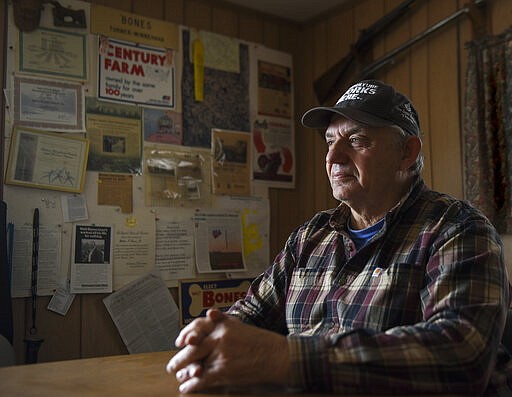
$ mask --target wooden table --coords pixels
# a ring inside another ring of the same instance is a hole
[[[7,397],[27,397],[31,396],[50,397],[91,396],[97,397],[130,396],[145,396],[150,397],[167,396],[179,396],[176,379],[166,373],[165,367],[172,354],[171,352],[150,353],[103,357],[7,367],[0,368],[0,395]]]
[[[173,352],[158,352],[140,354],[115,356],[15,366],[0,368],[0,396],[5,397],[73,397],[77,396],[92,397],[161,397],[171,397],[184,396],[179,393],[177,383],[174,377],[166,373],[165,367]],[[266,390],[249,389],[243,392],[228,392],[231,397],[251,396],[282,397],[284,393]],[[196,393],[187,395],[193,397],[206,397],[225,396],[227,391],[223,390],[218,392]],[[298,394],[302,397],[326,397],[328,394]]]
[[[178,386],[175,377],[166,373],[165,367],[174,352],[164,352],[148,353],[94,358],[15,366],[0,368],[0,397],[7,397],[104,397],[165,397],[172,397],[183,396],[178,390]],[[282,397],[283,393],[268,392],[255,394],[254,388],[248,393],[230,392],[231,397],[263,394],[267,397]],[[193,397],[206,397],[225,396],[227,391],[223,390],[216,393],[196,393],[187,395]]]

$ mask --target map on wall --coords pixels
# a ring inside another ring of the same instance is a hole
[[[210,147],[211,143],[211,128],[242,131],[250,131],[249,86],[249,53],[248,46],[240,43],[240,72],[229,72],[204,66],[204,100],[196,101],[194,97],[194,66],[190,58],[188,49],[190,44],[190,31],[183,31],[183,60],[182,93],[183,114],[182,118],[183,126],[183,146]],[[231,110],[226,113],[226,109]]]

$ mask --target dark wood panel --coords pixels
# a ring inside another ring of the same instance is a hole
[[[313,28],[309,27],[300,33],[301,50],[295,60],[295,65],[301,65],[294,68],[295,82],[295,96],[296,100],[295,105],[298,113],[296,127],[296,192],[297,196],[295,202],[299,209],[299,222],[308,219],[316,212],[315,203],[315,192],[314,188],[315,170],[318,164],[314,164],[315,158],[314,136],[319,133],[313,130],[302,127],[300,123],[300,118],[305,111],[311,107],[316,105],[316,100],[314,95],[312,82],[313,78],[313,66],[314,62],[312,54],[313,42]]]
[[[327,54],[327,67],[331,67],[331,66],[349,55],[352,43],[355,41],[356,37],[354,37],[354,22],[353,9],[347,9],[329,17],[327,21],[327,35],[326,40],[329,50]]]
[[[25,311],[26,305],[26,298],[13,298],[12,301],[13,325],[13,345],[16,355],[16,364],[23,364],[25,360],[25,349],[23,339],[25,335],[26,331],[26,315]]]
[[[103,3],[105,6],[125,11],[130,12],[132,12],[133,1],[131,0],[128,1],[124,0],[104,0]]]
[[[36,319],[37,335],[44,340],[41,345],[38,357],[38,362],[45,362],[59,360],[76,359],[81,357],[80,353],[80,305],[78,296],[74,301],[65,317],[46,309],[51,298],[47,296],[37,298],[37,315]],[[31,299],[26,299],[26,334],[31,326]]]
[[[132,12],[139,15],[149,17],[156,19],[162,19],[162,15],[164,15],[164,0],[151,0],[149,3],[148,0],[132,0]]]
[[[212,31],[216,33],[221,34],[232,37],[238,37],[238,17],[234,11],[215,7],[212,10]]]
[[[279,206],[280,210],[278,214],[271,214],[278,217],[277,222],[278,229],[276,237],[278,241],[279,249],[283,247],[290,233],[297,227],[300,220],[299,216],[300,212],[297,202],[297,187],[293,189],[276,189],[278,194]],[[271,40],[269,36],[272,30],[266,31],[268,41],[273,41],[279,43],[278,49],[292,55],[292,59],[297,59],[296,55],[300,46],[297,40],[298,29],[293,29],[288,25],[283,25],[280,30],[280,34]],[[291,116],[293,121],[299,118],[297,105],[294,109],[295,114]],[[297,82],[296,70],[293,70],[293,81],[295,90]],[[279,33],[279,30],[274,33]],[[297,156],[294,160],[297,161]]]
[[[179,24],[183,23],[184,16],[184,11],[183,0],[165,0],[164,3],[164,13],[163,11],[164,20],[175,23]]]
[[[264,19],[263,24],[263,39],[262,43],[269,48],[280,49],[283,47],[279,43],[282,42],[280,32],[280,27],[278,23],[274,20],[270,19]],[[296,41],[297,30],[298,29],[294,29],[295,33],[295,39]],[[285,31],[282,36],[286,38],[287,36]],[[284,27],[283,30],[289,30]]]
[[[186,26],[202,30],[212,30],[212,7],[208,4],[201,1],[191,0],[187,0],[184,4],[184,15],[183,22]]]
[[[491,34],[499,34],[512,27],[512,1],[508,0],[495,0],[487,3],[490,11],[489,14],[491,21]]]
[[[365,0],[357,3],[354,9],[354,41],[359,38],[361,32],[384,15],[384,0]],[[383,39],[386,35],[381,35],[373,40],[371,48],[365,58],[374,59],[378,57],[384,53],[384,44]]]
[[[2,21],[0,32],[0,43],[5,52],[7,49],[7,19],[8,15],[7,6],[7,1],[3,0],[0,4],[0,21]],[[1,95],[0,102],[0,136],[1,148],[5,147],[4,146],[4,130],[5,126],[4,117],[4,112],[5,100],[4,95]],[[3,170],[4,160],[4,150],[0,150],[0,199],[4,198],[3,197],[3,186],[4,174]],[[5,65],[3,55],[0,64],[1,88],[5,87],[5,80],[6,76]]]
[[[410,96],[410,59],[407,52],[400,54],[386,67],[384,67],[377,77],[388,83],[393,85],[405,94]],[[397,48],[410,38],[410,31],[409,18],[403,18],[398,20],[388,32],[384,35],[383,44],[383,53],[379,57],[385,56],[391,51]],[[386,0],[384,6],[384,14],[389,13],[403,1],[399,0]]]
[[[429,51],[429,98],[430,118],[429,122],[431,134],[432,150],[432,182],[434,189],[445,192],[457,197],[462,197],[461,147],[460,149],[459,98],[458,83],[459,79],[458,60],[457,24],[453,23],[444,27],[442,31],[435,34],[428,39]],[[453,0],[433,0],[428,3],[429,19],[429,26],[450,15],[457,10],[457,2]]]
[[[250,42],[259,43],[263,43],[263,18],[259,15],[254,15],[247,13],[242,13],[239,17],[239,38]]]
[[[432,186],[431,153],[431,143],[429,119],[428,92],[428,87],[429,83],[428,76],[428,45],[426,40],[423,40],[410,49],[410,72],[411,76],[410,87],[410,97],[419,115],[423,144],[422,150],[425,158],[424,165],[423,177],[428,186]],[[413,12],[410,17],[410,35],[413,37],[423,32],[429,27],[427,7],[420,7]]]
[[[83,294],[80,296],[81,302],[81,346],[82,350],[81,354],[82,358],[122,354],[127,353],[127,350],[102,300],[108,294]]]

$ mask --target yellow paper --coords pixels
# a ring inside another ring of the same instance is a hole
[[[168,22],[139,15],[130,13],[99,5],[94,4],[92,7],[91,32],[98,35],[102,35],[115,38],[126,41],[140,43],[163,48],[179,49],[179,32],[178,25]]]
[[[98,205],[112,205],[121,207],[121,213],[133,213],[133,203],[132,186],[133,184],[132,175],[116,174],[106,174],[100,173],[98,179]]]
[[[204,101],[204,47],[202,43],[199,39],[196,39],[193,44],[194,78],[194,96],[196,101]]]

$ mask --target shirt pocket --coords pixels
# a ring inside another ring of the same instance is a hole
[[[424,269],[420,266],[408,263],[394,263],[385,269],[375,268],[365,270],[358,275],[350,284],[345,286],[344,292],[337,301],[337,311],[340,322],[345,329],[364,328],[369,328],[380,331],[399,325],[411,324],[421,319],[421,304],[420,293],[423,283]]]
[[[322,320],[325,315],[325,296],[327,292],[324,281],[325,281],[326,273],[325,269],[313,268],[295,268],[292,274],[286,300],[286,315],[288,328],[290,333],[298,333],[306,331]]]

